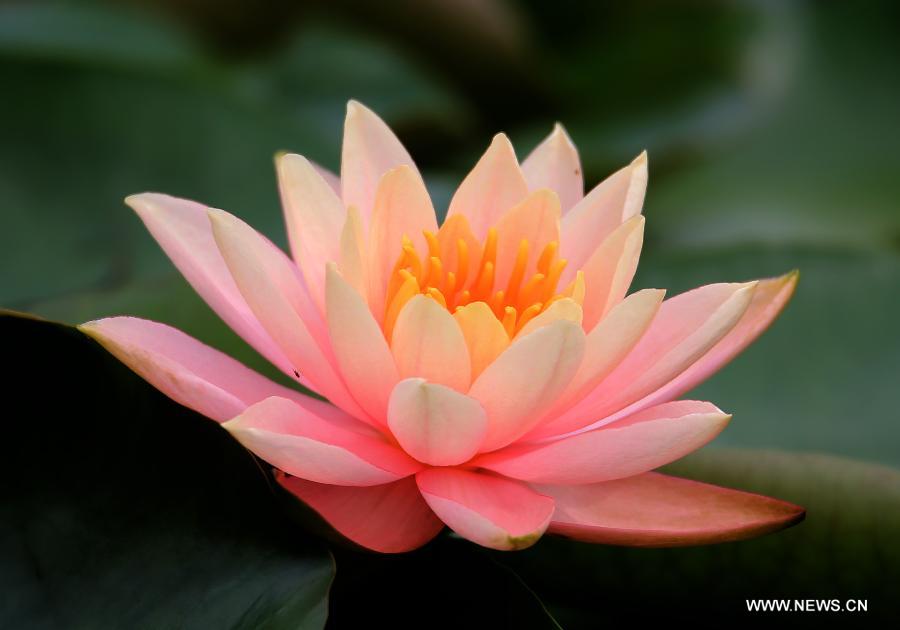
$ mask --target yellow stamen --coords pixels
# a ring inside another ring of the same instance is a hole
[[[550,266],[555,258],[559,246],[558,242],[554,241],[547,244],[541,254],[536,265],[537,271],[546,275],[549,275]]]
[[[431,286],[438,285],[441,283],[443,276],[443,267],[440,257],[432,256],[429,260],[429,266],[425,281],[423,282],[424,286]]]
[[[443,308],[447,308],[447,303],[445,298],[443,294],[438,289],[433,287],[428,287],[426,295],[431,298],[438,302]]]
[[[427,243],[429,253],[429,257],[435,257],[440,258],[440,247],[439,242],[436,235],[430,231],[424,229],[423,234]]]
[[[482,268],[472,293],[476,298],[486,297],[492,288],[494,280],[494,262],[486,262]]]
[[[510,306],[505,307],[503,316],[501,322],[508,335],[511,339],[514,335],[516,324],[516,318],[517,316],[516,309]]]
[[[520,241],[514,266],[508,281],[506,291],[507,298],[510,303],[515,303],[518,296],[519,289],[524,276],[528,258],[529,242],[524,239]]]
[[[457,239],[457,283],[460,288],[464,287],[468,276],[469,263],[468,246],[464,239]]]
[[[543,273],[537,273],[528,281],[522,290],[518,302],[521,307],[527,307],[535,302],[541,290],[545,277]]]
[[[543,307],[542,303],[535,303],[524,310],[518,320],[516,327],[516,333],[520,330],[532,319],[542,311]]]

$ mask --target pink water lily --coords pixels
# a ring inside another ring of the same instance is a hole
[[[340,179],[296,154],[278,156],[277,169],[292,257],[232,214],[154,192],[126,200],[188,281],[233,330],[288,376],[330,401],[325,403],[267,379],[225,355],[164,324],[118,316],[80,326],[138,374],[174,400],[220,423],[243,445],[275,468],[278,481],[351,541],[380,552],[401,552],[422,546],[446,526],[473,542],[501,550],[531,546],[546,531],[592,542],[647,546],[689,545],[740,539],[786,527],[803,518],[803,509],[779,500],[651,472],[708,443],[731,419],[711,403],[677,399],[739,353],[772,322],[795,290],[796,274],[753,282],[708,285],[665,300],[663,290],[647,289],[627,294],[641,251],[647,159],[644,153],[584,195],[579,156],[559,125],[520,165],[506,135],[498,134],[456,192],[440,227],[423,180],[406,150],[381,119],[355,101],[347,107]]]

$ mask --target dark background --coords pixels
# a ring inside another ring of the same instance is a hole
[[[691,550],[620,550],[549,540],[505,560],[546,599],[566,627],[590,627],[602,608],[604,619],[660,612],[688,618],[715,610],[730,615],[750,596],[871,598],[870,609],[887,614],[900,571],[900,476],[900,212],[900,6],[892,2],[590,2],[412,1],[406,2],[182,0],[122,2],[2,2],[0,8],[0,305],[69,323],[128,313],[171,323],[279,379],[194,295],[121,199],[147,189],[187,197],[235,212],[281,244],[285,243],[272,163],[276,150],[293,150],[337,170],[345,102],[354,97],[376,110],[394,128],[419,164],[442,213],[453,190],[498,130],[509,133],[522,159],[558,119],[565,125],[581,152],[588,187],[648,149],[651,175],[646,203],[647,231],[636,287],[665,286],[670,295],[705,283],[802,271],[797,295],[774,327],[735,362],[692,394],[734,413],[734,421],[711,448],[672,469],[678,473],[780,496],[809,507],[808,521],[790,531],[756,541]],[[3,394],[14,401],[62,390],[67,398],[42,409],[53,417],[105,399],[71,357],[54,370],[56,342],[39,328],[8,326],[3,334],[26,335],[4,350],[25,358],[32,338],[44,340]],[[408,581],[440,547],[387,566]],[[179,473],[164,483],[141,477],[167,506]],[[8,417],[25,423],[38,408],[26,399]],[[44,523],[39,494],[21,492],[36,520]],[[44,437],[39,427],[19,423],[31,447]],[[93,349],[87,358],[128,379]],[[339,588],[333,601],[357,601]],[[126,409],[121,392],[111,410]]]

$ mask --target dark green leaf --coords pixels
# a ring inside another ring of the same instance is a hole
[[[9,372],[5,378],[7,431],[2,444],[2,501],[0,505],[0,579],[4,593],[0,625],[10,628],[322,628],[334,565],[326,550],[285,519],[258,463],[216,424],[172,403],[75,329],[5,313],[0,316],[0,328]]]

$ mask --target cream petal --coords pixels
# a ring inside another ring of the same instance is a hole
[[[518,339],[481,373],[472,386],[468,394],[480,402],[488,414],[488,432],[481,450],[488,451],[503,447],[528,432],[555,402],[577,370],[584,354],[585,336],[581,327],[571,321],[559,320]]]
[[[334,264],[329,264],[326,277],[326,314],[330,338],[336,360],[347,386],[355,399],[379,425],[386,424],[387,405],[391,390],[400,379],[391,353],[382,331],[359,293],[342,278]]]
[[[559,197],[562,211],[564,214],[583,198],[583,176],[579,156],[575,146],[561,124],[557,123],[548,137],[542,141],[522,163],[522,171],[531,190],[548,188],[556,192]]]
[[[276,158],[276,167],[289,240],[293,257],[302,272],[310,293],[320,311],[324,313],[325,264],[332,261],[338,261],[340,256],[341,234],[346,218],[346,212],[340,199],[307,159],[297,154],[285,154]]]
[[[474,168],[463,181],[452,198],[447,215],[448,219],[458,214],[465,215],[474,234],[481,239],[485,237],[489,228],[507,211],[526,197],[528,193],[528,185],[518,163],[513,147],[505,134],[498,134]]]
[[[393,330],[391,348],[400,378],[421,377],[431,382],[441,384],[461,392],[467,391],[471,381],[471,364],[465,337],[453,316],[442,306],[432,299],[423,295],[418,295],[409,300],[400,312]]]
[[[359,209],[364,224],[368,225],[373,209],[376,189],[383,175],[390,170],[405,164],[418,174],[412,158],[384,121],[368,108],[352,99],[348,104],[344,130],[341,167],[341,180],[343,200],[345,207],[354,206]]]
[[[469,460],[477,451],[485,434],[487,423],[485,412],[477,401],[454,390],[438,384],[429,383],[422,378],[409,378],[398,383],[390,398],[388,414],[388,426],[404,450],[419,461],[434,466],[452,466]]]
[[[477,378],[487,366],[491,364],[509,345],[510,341],[505,329],[486,303],[478,301],[457,308],[453,315],[461,330],[467,344],[471,361],[471,374],[473,379]]]

